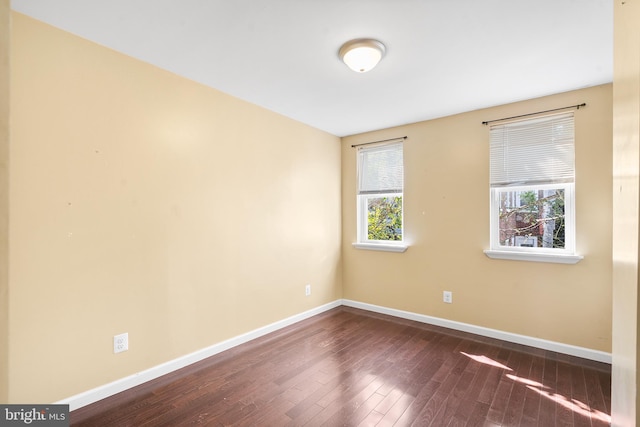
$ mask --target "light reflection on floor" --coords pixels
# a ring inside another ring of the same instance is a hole
[[[528,389],[537,393],[541,396],[547,398],[568,409],[576,413],[586,417],[602,421],[606,423],[611,423],[611,416],[598,410],[593,409],[588,405],[576,399],[569,399],[561,394],[553,393],[550,388],[539,382],[524,378],[511,374],[507,374],[506,377],[516,382],[524,384]],[[463,352],[460,353],[478,362],[510,371],[514,371],[511,368],[483,355],[474,355]]]
[[[586,404],[578,400],[574,399],[568,400],[565,396],[555,393],[538,389],[538,388],[527,385],[526,387],[531,390],[534,391],[542,396],[554,401],[564,407],[583,416],[597,419],[607,423],[611,423],[611,417],[607,414],[591,408]]]
[[[545,389],[546,389],[550,388],[542,384],[538,382],[528,379],[519,377],[511,374],[507,374],[506,376],[511,379],[517,382],[519,382],[529,386],[537,387]]]
[[[463,352],[460,353],[480,363],[482,363],[503,369],[507,370],[512,371],[512,369],[498,362],[483,355],[473,355]]]

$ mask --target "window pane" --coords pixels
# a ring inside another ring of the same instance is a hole
[[[367,232],[367,236],[368,240],[398,241],[402,241],[402,196],[395,196],[391,197],[367,197],[367,215],[368,219]]]
[[[499,208],[499,241],[501,246],[516,247],[565,248],[565,192],[563,188],[557,189],[533,189],[518,191],[500,191]]]

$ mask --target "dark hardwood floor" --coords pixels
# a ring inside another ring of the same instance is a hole
[[[248,426],[552,426],[609,426],[611,370],[609,365],[346,307],[339,307],[114,396],[71,412],[71,425],[78,426],[178,426],[194,424]]]

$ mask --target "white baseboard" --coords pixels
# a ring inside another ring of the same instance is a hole
[[[152,380],[247,342],[342,305],[452,329],[462,331],[515,343],[544,349],[610,364],[612,359],[611,354],[604,352],[497,330],[449,320],[365,303],[344,299],[329,303],[265,326],[222,342],[115,381],[54,403],[59,404],[68,404],[72,411]]]
[[[343,299],[341,304],[351,307],[393,316],[406,319],[466,332],[510,342],[543,349],[596,361],[611,364],[613,356],[609,353],[552,341],[497,330],[474,325],[395,309],[349,300]]]
[[[342,300],[337,300],[279,321],[197,351],[140,372],[54,403],[59,404],[68,404],[71,411],[75,410],[149,381],[237,346],[329,310],[342,305]]]

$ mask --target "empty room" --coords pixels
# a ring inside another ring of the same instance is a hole
[[[633,426],[638,424],[638,249],[640,165],[640,2],[634,0],[439,2],[427,0],[274,0],[194,1],[0,0],[0,424],[26,422],[29,414],[60,414],[62,425],[107,426],[244,425],[248,426],[357,425]]]

